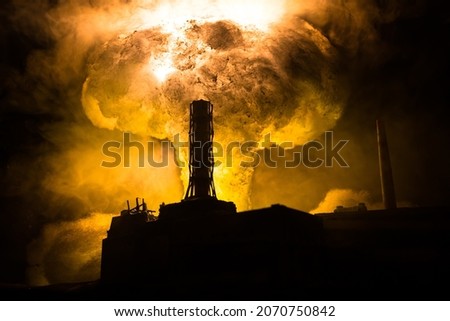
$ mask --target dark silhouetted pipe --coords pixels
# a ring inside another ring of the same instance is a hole
[[[378,151],[379,161],[380,175],[381,183],[381,187],[383,202],[386,209],[395,209],[397,206],[391,164],[386,134],[384,125],[381,120],[376,120],[377,128]]]

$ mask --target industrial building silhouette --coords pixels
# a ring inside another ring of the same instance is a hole
[[[100,283],[94,292],[101,297],[116,299],[309,299],[441,299],[450,297],[445,291],[450,284],[449,269],[450,231],[449,208],[396,208],[395,197],[386,138],[381,122],[377,123],[383,195],[386,210],[367,210],[363,204],[351,209],[339,207],[334,213],[314,215],[279,205],[237,213],[234,203],[217,200],[213,179],[214,161],[211,149],[214,134],[212,117],[213,107],[209,101],[199,100],[190,105],[190,133],[189,184],[184,198],[180,203],[161,205],[157,219],[148,209],[144,201],[140,204],[138,199],[135,208],[122,211],[121,215],[113,218],[107,238],[103,240]]]

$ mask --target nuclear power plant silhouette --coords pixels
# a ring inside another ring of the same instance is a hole
[[[113,218],[107,237],[103,240],[100,285],[104,297],[120,299],[306,299],[436,299],[450,284],[450,237],[449,208],[397,208],[386,136],[382,122],[377,122],[381,183],[385,210],[367,210],[364,204],[349,208],[338,206],[333,213],[314,215],[280,205],[237,213],[235,204],[217,199],[214,183],[214,161],[212,151],[213,131],[213,106],[209,101],[199,100],[190,104],[190,121],[189,182],[184,199],[180,203],[161,205],[157,217],[148,209],[144,200],[136,200],[136,207],[123,210],[121,215]]]

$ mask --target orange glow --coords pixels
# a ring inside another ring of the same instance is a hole
[[[255,1],[222,0],[214,1],[179,1],[155,3],[151,1],[140,1],[138,6],[128,12],[126,25],[117,22],[119,36],[108,40],[91,55],[89,75],[83,87],[82,102],[86,115],[96,127],[133,133],[144,138],[171,139],[178,134],[187,139],[188,123],[188,107],[191,100],[202,99],[211,100],[215,107],[215,140],[225,146],[231,142],[248,140],[261,141],[266,133],[271,133],[275,142],[291,141],[295,144],[301,144],[333,126],[340,116],[341,106],[325,99],[328,94],[321,92],[329,83],[313,85],[307,80],[290,79],[282,69],[279,50],[286,51],[285,47],[278,48],[280,30],[290,36],[282,41],[292,41],[295,36],[300,42],[303,37],[327,59],[332,58],[332,49],[326,38],[305,21],[299,24],[299,31],[283,28],[288,10],[287,2],[277,0]],[[218,167],[214,170],[218,198],[235,201],[239,210],[250,209],[249,192],[253,169],[239,167],[240,157],[236,152],[234,164],[231,168]],[[181,169],[181,180],[186,188],[188,176],[187,166]],[[324,81],[331,82],[326,70],[322,70]],[[294,92],[288,95],[299,95],[287,100],[286,88]],[[188,161],[184,151],[180,156],[183,161]],[[278,110],[286,107],[289,111]]]
[[[136,149],[131,156],[131,166],[127,169],[122,163],[113,168],[102,167],[102,145],[109,141],[121,141],[124,132],[133,133],[133,139],[145,145],[150,142],[172,141],[179,134],[181,141],[188,142],[190,101],[201,99],[210,100],[214,105],[214,140],[223,146],[248,141],[261,142],[269,132],[274,143],[287,141],[300,145],[333,127],[341,114],[342,106],[332,68],[336,53],[327,38],[315,27],[300,18],[302,12],[321,6],[322,1],[268,0],[179,0],[163,1],[145,0],[117,1],[63,1],[49,9],[44,29],[55,43],[48,52],[40,51],[29,59],[29,68],[37,79],[44,79],[51,88],[69,88],[66,109],[82,108],[85,118],[79,117],[72,123],[56,124],[45,132],[59,151],[43,160],[47,174],[41,185],[53,204],[72,203],[58,213],[46,213],[52,222],[67,220],[66,224],[49,224],[30,248],[30,264],[52,268],[48,275],[57,275],[66,269],[64,260],[47,262],[45,257],[65,233],[72,233],[87,225],[91,226],[97,238],[86,243],[87,248],[80,242],[75,246],[81,262],[88,262],[88,255],[98,264],[100,243],[112,214],[103,215],[97,213],[119,213],[128,198],[144,197],[150,209],[157,210],[160,204],[181,201],[188,181],[188,166],[177,167],[172,154],[168,167],[137,166]],[[253,208],[250,200],[253,168],[238,166],[243,156],[234,148],[231,153],[232,167],[221,165],[213,171],[218,198],[235,202],[239,211]],[[31,274],[33,284],[61,281],[46,278],[46,270]],[[179,159],[187,165],[188,149],[180,150]],[[95,279],[98,271],[91,273],[75,280]],[[78,79],[84,79],[80,98],[77,83]],[[66,282],[75,279],[66,274],[61,274]],[[58,247],[59,255],[66,256],[65,250]]]

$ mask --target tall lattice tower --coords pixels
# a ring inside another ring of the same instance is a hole
[[[191,103],[190,108],[189,152],[189,184],[185,196],[185,200],[189,199],[206,198],[216,198],[213,176],[214,168],[214,158],[212,148],[214,134],[213,125],[213,106],[209,101],[201,100],[196,100]]]

